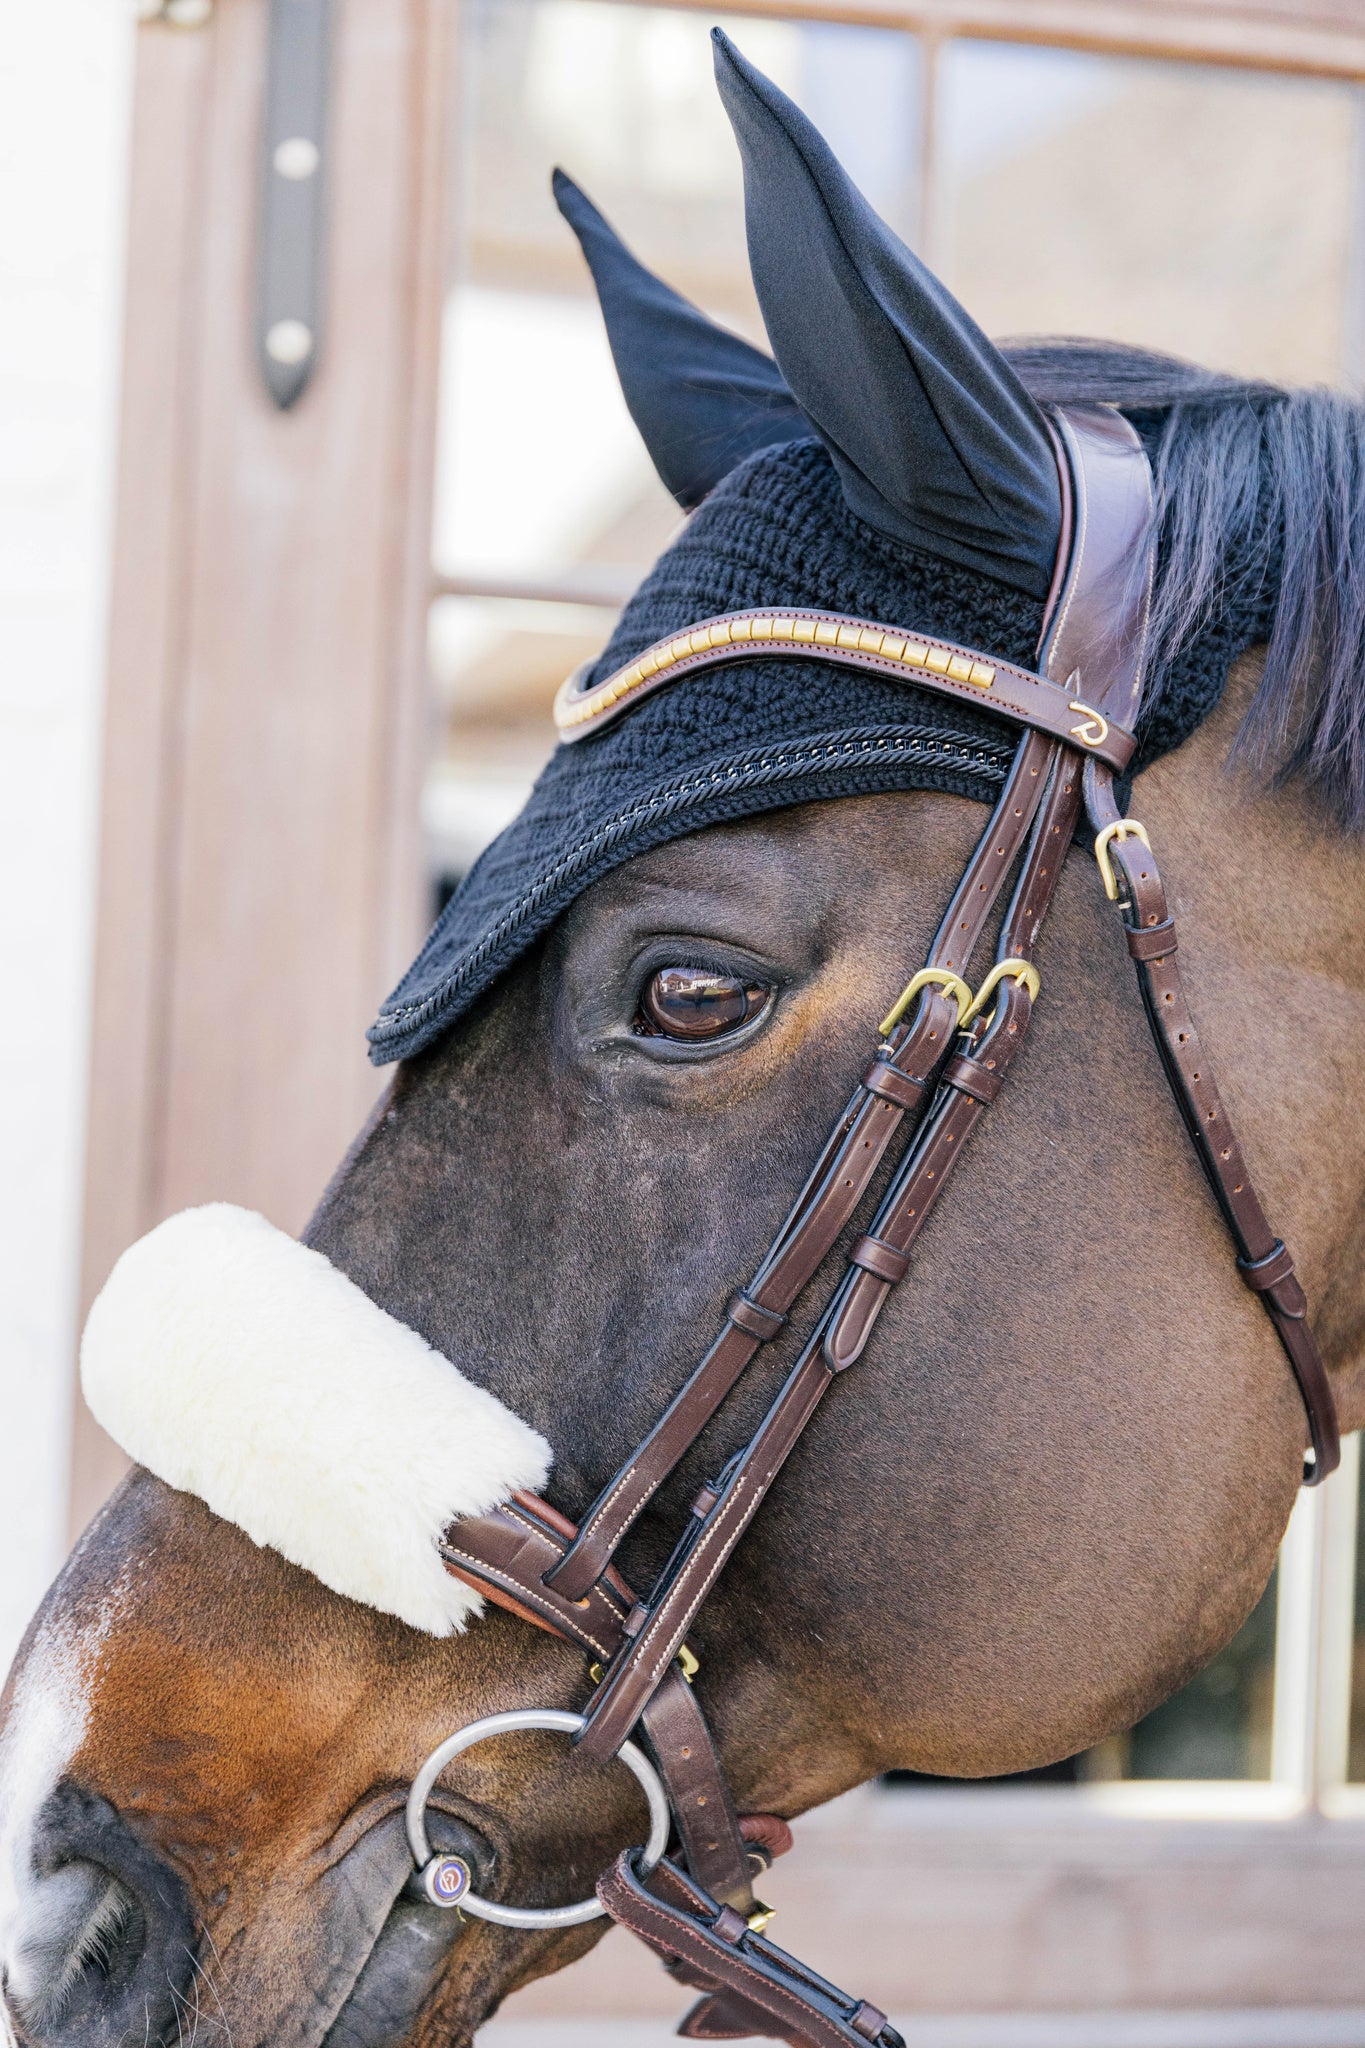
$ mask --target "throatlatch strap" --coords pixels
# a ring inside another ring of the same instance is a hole
[[[1258,1294],[1285,1351],[1305,1406],[1313,1454],[1304,1471],[1304,1484],[1320,1484],[1340,1463],[1340,1433],[1334,1393],[1308,1315],[1308,1304],[1287,1249],[1269,1225],[1220,1094],[1187,1001],[1176,960],[1176,927],[1145,829],[1118,811],[1108,770],[1085,775],[1087,804],[1105,879],[1119,908],[1150,1025],[1166,1074],[1198,1158],[1234,1244],[1238,1267],[1246,1284]]]

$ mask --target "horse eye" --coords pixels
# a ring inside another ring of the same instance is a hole
[[[767,1001],[771,990],[764,984],[748,984],[740,978],[700,968],[666,967],[653,973],[642,994],[636,1028],[649,1035],[661,1035],[688,1041],[711,1039],[735,1030],[758,1014]]]

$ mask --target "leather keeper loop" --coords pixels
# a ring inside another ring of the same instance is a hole
[[[712,1924],[712,1931],[722,1940],[733,1946],[737,1946],[748,1930],[746,1918],[730,1906],[724,1905]]]
[[[910,1257],[883,1240],[870,1235],[864,1235],[857,1240],[849,1255],[852,1264],[893,1285],[899,1283],[905,1276],[910,1266]]]
[[[916,1106],[924,1092],[922,1083],[903,1073],[888,1061],[876,1058],[862,1078],[862,1085],[871,1094],[891,1102],[902,1109],[910,1109]]]
[[[1262,1293],[1269,1291],[1294,1274],[1293,1258],[1282,1241],[1278,1240],[1271,1252],[1258,1261],[1248,1261],[1238,1258],[1237,1265],[1247,1286],[1255,1292]]]
[[[860,2002],[849,2018],[850,2027],[869,2042],[876,2042],[887,2023],[887,2015],[865,2000]]]
[[[944,1081],[981,1103],[987,1105],[994,1102],[1003,1084],[1003,1073],[993,1072],[974,1059],[967,1056],[954,1056],[945,1066],[943,1074]]]
[[[1174,918],[1169,917],[1152,927],[1124,927],[1130,956],[1140,964],[1168,957],[1177,951],[1177,942]]]
[[[728,1320],[761,1343],[774,1339],[786,1325],[787,1316],[762,1307],[741,1291],[736,1291],[727,1305],[726,1313]]]

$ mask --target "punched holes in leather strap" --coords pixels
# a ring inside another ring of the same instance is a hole
[[[772,1341],[785,1326],[787,1319],[784,1315],[765,1308],[755,1302],[742,1291],[736,1291],[728,1302],[726,1312],[728,1320],[761,1342]]]
[[[910,1266],[910,1257],[885,1241],[871,1235],[864,1235],[857,1240],[849,1255],[852,1264],[894,1285],[904,1278]]]
[[[990,1104],[997,1098],[1003,1084],[1003,1073],[992,1071],[973,1058],[966,1056],[955,1056],[945,1066],[943,1076],[944,1081],[983,1104]]]
[[[886,1100],[903,1109],[915,1108],[923,1093],[923,1084],[902,1072],[886,1060],[875,1059],[862,1079],[862,1085],[869,1093]]]
[[[1267,1292],[1294,1275],[1294,1261],[1283,1241],[1278,1239],[1271,1252],[1258,1261],[1249,1261],[1238,1258],[1237,1265],[1247,1286],[1258,1293]]]
[[[1170,956],[1178,950],[1174,918],[1169,917],[1156,925],[1149,927],[1125,927],[1127,945],[1131,958],[1140,963],[1146,963]]]

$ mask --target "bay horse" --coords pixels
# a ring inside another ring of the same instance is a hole
[[[1365,687],[1365,410],[1329,393],[1285,393],[1117,347],[1054,343],[998,351],[862,203],[802,116],[720,38],[717,69],[745,159],[751,257],[777,363],[718,331],[639,268],[567,180],[559,196],[592,262],[627,395],[664,476],[693,517],[625,614],[598,678],[713,612],[782,605],[886,619],[1027,664],[1038,639],[1059,527],[1042,407],[1099,405],[1132,422],[1157,478],[1152,676],[1131,800],[1175,883],[1186,985],[1268,1207],[1295,1247],[1344,1429],[1365,1423],[1365,1161],[1353,1112],[1365,1083]],[[906,686],[820,664],[732,662],[656,694],[598,739],[560,749],[522,826],[474,872],[373,1034],[394,1081],[318,1205],[306,1244],[550,1445],[549,1506],[580,1518],[682,1382],[787,1211],[895,992],[926,953],[1010,756],[984,707],[940,720]],[[851,1375],[838,1379],[692,1629],[697,1686],[740,1807],[788,1819],[891,1767],[968,1777],[1014,1771],[1074,1753],[1135,1722],[1227,1642],[1265,1585],[1303,1471],[1304,1409],[1271,1327],[1239,1280],[1135,1001],[1121,931],[1087,861],[1074,852],[1057,882],[1029,1045]],[[499,1608],[447,1635],[345,1594],[195,1495],[137,1468],[88,1529],[33,1622],[5,1689],[0,1737],[0,1951],[6,2028],[18,2048],[180,2041],[214,2025],[240,2048],[425,2048],[468,2039],[510,1990],[581,1956],[606,1923],[531,1932],[460,1919],[412,1895],[403,1810],[419,1765],[456,1724],[515,1707],[583,1708],[593,1689],[581,1650]],[[499,1897],[537,1905],[579,1895],[645,1826],[634,1781],[530,1735],[470,1750],[432,1802],[431,1837]],[[778,1381],[761,1359],[637,1519],[618,1556],[632,1585],[658,1574],[697,1488],[758,1424]],[[820,1271],[844,1272],[848,1231]]]

